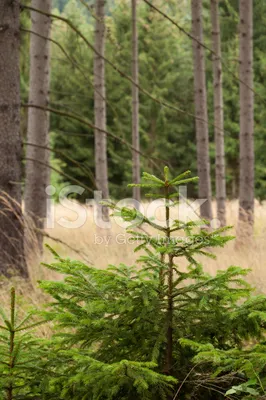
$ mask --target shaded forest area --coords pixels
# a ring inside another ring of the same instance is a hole
[[[155,10],[141,2],[138,12],[140,85],[155,97],[179,106],[190,114],[194,114],[192,46],[191,40]],[[65,54],[53,43],[50,104],[54,107],[66,111],[70,110],[93,121],[93,79],[92,75],[93,53],[76,33],[62,23],[53,21],[53,38],[61,44],[68,55],[73,59],[71,63]],[[140,93],[140,136],[142,151],[149,156],[162,159],[161,166],[167,161],[174,170],[181,173],[188,167],[197,174],[195,131],[195,125],[193,117],[164,107],[148,98],[145,94]],[[239,48],[238,43],[239,21],[237,1],[225,1],[220,4],[221,43],[223,62],[224,122],[225,136],[226,177],[227,195],[232,198],[238,198],[239,164],[239,81],[233,77],[238,75]],[[266,40],[262,32],[265,21],[265,4],[261,1],[254,3],[254,87],[257,94],[255,98],[255,197],[262,200],[266,197],[264,155],[260,150],[265,142],[264,111],[265,50]],[[106,69],[107,117],[107,128],[131,143],[131,84],[107,64]],[[106,42],[106,57],[118,65],[127,75],[131,75],[131,50],[130,11],[127,1],[118,1],[114,4],[110,3],[110,12],[106,20],[108,32]],[[93,139],[93,132],[81,123],[52,115],[51,125],[53,145],[78,161],[84,163],[94,172]],[[125,197],[131,193],[124,186],[131,178],[131,159],[129,150],[117,141],[108,138],[108,156],[110,191],[111,195],[116,198]],[[212,59],[210,51],[206,51],[206,75],[208,104],[212,192],[215,196],[215,162]],[[73,21],[92,43],[94,33],[93,18],[79,2],[67,1],[62,15]],[[184,1],[180,7],[173,2],[163,6],[159,1],[158,6],[189,32],[191,23],[189,2]],[[57,154],[55,164],[60,166],[64,172],[91,186],[83,172]],[[23,98],[27,102],[28,84],[28,37],[23,34],[25,60],[23,62]],[[205,9],[203,16],[205,44],[211,49],[211,27],[210,12]],[[142,157],[142,169],[154,172],[154,166],[147,157]],[[53,5],[63,11],[64,2],[58,2]],[[190,187],[190,195],[196,197],[195,188]],[[23,25],[30,23],[23,12]],[[73,62],[79,64],[74,69]],[[66,179],[60,178],[60,183]]]

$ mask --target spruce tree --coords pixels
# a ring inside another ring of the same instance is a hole
[[[233,237],[226,235],[227,228],[206,231],[200,228],[205,221],[182,221],[174,218],[170,224],[173,209],[180,203],[178,187],[197,180],[189,177],[189,171],[174,178],[170,177],[169,171],[166,166],[162,178],[144,172],[140,185],[143,191],[148,190],[148,198],[164,200],[165,223],[161,226],[138,210],[125,207],[120,208],[114,203],[108,203],[114,214],[128,223],[127,233],[137,244],[136,251],[141,251],[137,266],[110,266],[104,271],[77,261],[62,258],[53,251],[56,261],[46,267],[65,275],[64,281],[43,281],[40,286],[54,298],[50,311],[46,313],[46,317],[53,320],[59,335],[52,345],[54,349],[50,363],[60,373],[52,379],[52,386],[56,388],[59,398],[70,399],[157,399],[172,398],[180,386],[180,398],[193,397],[196,390],[198,399],[214,399],[213,394],[204,388],[204,379],[213,371],[210,363],[199,369],[193,368],[193,359],[197,351],[193,346],[183,345],[189,343],[208,346],[224,351],[242,345],[245,339],[258,338],[262,332],[262,325],[256,320],[256,328],[251,324],[247,324],[248,315],[242,313],[243,308],[239,308],[240,301],[247,307],[246,299],[250,298],[251,288],[242,278],[247,274],[246,270],[233,266],[210,277],[197,260],[197,256],[215,257],[212,248],[224,246]],[[181,258],[187,261],[187,268],[179,266]],[[226,381],[222,393],[230,389],[230,382]],[[254,301],[249,309],[255,311],[258,304]],[[189,383],[181,384],[190,373]],[[195,388],[194,379],[203,386]]]
[[[183,201],[178,188],[197,179],[189,177],[189,171],[172,179],[166,166],[163,175],[158,177],[144,172],[140,186],[150,199],[160,200],[164,204],[165,222],[159,223],[144,214],[139,210],[108,203],[115,216],[120,216],[128,225],[127,234],[140,253],[137,265],[129,266],[122,264],[103,270],[61,257],[53,250],[55,261],[46,267],[64,275],[63,280],[41,282],[41,287],[53,298],[47,310],[41,312],[42,320],[51,321],[52,337],[44,340],[30,332],[41,323],[33,313],[21,318],[17,312],[15,290],[11,289],[11,301],[9,314],[0,308],[2,320],[0,324],[0,395],[2,399],[67,400],[132,400],[177,399],[218,400],[235,398],[249,400],[263,397],[266,378],[265,338],[266,296],[252,296],[252,289],[244,280],[247,270],[232,266],[212,276],[206,273],[197,257],[215,257],[212,248],[224,246],[232,237],[226,234],[227,228],[206,231],[200,228],[206,221],[181,221],[173,210]]]

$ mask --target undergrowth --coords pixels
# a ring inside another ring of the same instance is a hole
[[[234,238],[227,234],[229,227],[211,231],[207,221],[189,221],[171,220],[171,211],[180,203],[178,187],[194,181],[187,172],[175,178],[171,178],[167,166],[161,178],[144,172],[141,188],[148,191],[147,196],[154,199],[164,198],[165,222],[161,226],[138,210],[128,207],[119,207],[113,202],[108,203],[114,214],[128,223],[127,233],[136,244],[136,251],[141,251],[137,265],[129,266],[122,264],[102,270],[81,262],[62,258],[51,248],[55,261],[45,267],[62,274],[62,281],[42,281],[39,286],[53,299],[45,311],[39,312],[39,320],[31,314],[21,321],[15,313],[15,291],[11,293],[10,316],[1,310],[2,323],[0,327],[1,332],[0,389],[1,398],[10,400],[15,399],[117,400],[180,399],[214,400],[227,399],[259,399],[264,397],[266,359],[265,344],[266,296],[253,296],[253,289],[244,281],[248,271],[234,265],[212,276],[206,273],[203,266],[197,260],[198,256],[214,257],[212,248],[221,247]],[[51,322],[54,335],[48,340],[39,338],[31,331],[44,320]],[[179,260],[186,258],[187,268],[179,267]],[[144,226],[150,226],[155,234],[148,234]]]

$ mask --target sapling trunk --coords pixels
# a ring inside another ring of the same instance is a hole
[[[171,369],[172,365],[173,353],[173,329],[172,325],[173,321],[173,300],[172,296],[173,284],[173,255],[169,253],[168,258],[169,258],[168,262],[167,279],[168,277],[167,300],[167,341],[165,363],[165,373],[170,374]],[[169,219],[170,219],[169,194],[169,185],[166,179],[165,186],[165,201],[166,223],[166,246],[170,245],[171,232]]]
[[[159,273],[159,294],[161,301],[164,297],[164,269],[165,268],[161,267]],[[165,257],[163,253],[161,256],[160,262],[161,260],[161,264],[164,264]]]

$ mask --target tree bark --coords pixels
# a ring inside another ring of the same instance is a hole
[[[49,183],[50,174],[49,169],[44,164],[49,164],[49,151],[42,147],[49,146],[49,114],[47,111],[34,108],[29,108],[28,113],[28,119],[27,142],[38,146],[27,145],[27,151],[26,158],[44,162],[41,164],[28,160],[26,166],[25,201],[25,211],[32,219],[35,225],[39,229],[43,229],[47,211],[47,201],[46,188]],[[49,103],[50,63],[50,41],[42,38],[32,33],[30,40],[30,82],[29,103],[43,107],[47,107]],[[44,37],[50,38],[51,23],[51,19],[44,15],[31,10],[31,15],[32,31]],[[47,13],[51,13],[51,0],[32,0],[31,6]],[[38,244],[41,251],[42,245],[43,235],[37,234]]]
[[[216,157],[215,162],[216,184],[217,217],[223,227],[226,225],[226,192],[225,169],[224,139],[224,117],[223,94],[222,66],[221,57],[221,40],[219,16],[219,0],[211,0],[211,12],[212,34],[212,47],[215,54],[213,57],[213,75],[214,97],[214,109],[215,131],[215,135]]]
[[[239,212],[238,237],[249,237],[253,234],[254,214],[254,95],[250,88],[253,88],[253,0],[240,0],[239,4],[240,22],[240,80],[246,84],[240,83],[240,175],[239,198]]]
[[[197,158],[197,165],[199,180],[199,198],[207,200],[201,205],[200,211],[203,219],[212,220],[211,187],[210,172],[209,149],[208,117],[207,108],[206,80],[205,71],[204,49],[195,41],[193,41],[194,80],[194,92],[195,110],[197,118],[196,123]],[[202,0],[191,0],[192,18],[192,32],[193,36],[203,43],[202,11]]]
[[[0,205],[0,273],[8,276],[14,272],[26,278],[28,277],[28,273],[25,261],[24,252],[24,233],[21,206],[21,177],[22,155],[22,143],[19,130],[20,126],[20,87],[19,64],[19,14],[20,12],[19,1],[1,0],[0,5],[0,106]]]
[[[137,0],[132,0],[132,75],[133,81],[137,84],[139,83],[139,79],[138,50],[138,39],[137,16]],[[138,150],[140,149],[139,130],[139,92],[138,87],[133,84],[132,87],[132,144],[134,148]],[[133,150],[133,155],[132,159],[133,165],[133,182],[139,185],[140,181],[140,154]],[[139,202],[141,201],[141,196],[140,187],[133,187],[133,198]]]
[[[106,101],[105,78],[105,62],[103,58],[105,51],[105,25],[104,21],[105,11],[105,0],[95,0],[95,12],[96,16],[95,37],[95,48],[100,55],[95,53],[94,58],[94,102],[95,126],[100,129],[95,129],[95,171],[97,188],[102,192],[102,196],[105,200],[109,198],[108,176],[107,149],[107,143],[106,134],[101,131],[101,130],[106,130]],[[109,214],[108,207],[103,207],[99,207],[102,211],[104,220],[109,221]]]

